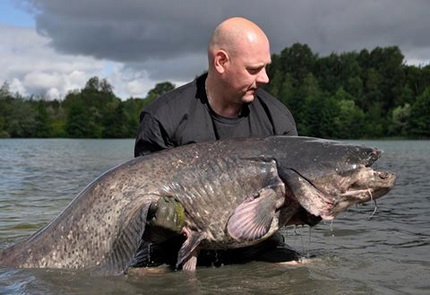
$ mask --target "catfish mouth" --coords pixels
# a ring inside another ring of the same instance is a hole
[[[361,173],[358,174],[359,178],[350,187],[346,193],[338,195],[341,197],[345,197],[352,196],[365,202],[374,199],[378,198],[384,195],[389,192],[394,185],[396,177],[394,173],[387,171],[378,171],[367,168],[371,171],[367,171],[364,175]],[[370,199],[362,196],[367,193],[370,194]]]
[[[361,165],[353,170],[340,174],[330,174],[313,180],[305,178],[301,175],[297,174],[298,180],[295,186],[290,186],[292,195],[309,214],[315,217],[319,217],[325,220],[332,220],[340,213],[347,210],[350,206],[376,200],[389,192],[394,185],[396,177],[394,173],[386,171],[377,171],[365,165]],[[301,214],[302,223],[310,224],[304,220],[305,215]],[[290,224],[294,224],[291,219]],[[305,219],[309,219],[308,215]]]
[[[330,218],[334,218],[339,213],[347,210],[350,206],[376,200],[389,192],[394,185],[396,177],[394,173],[387,171],[377,171],[367,167],[359,170],[356,176],[356,181],[351,183],[351,184],[346,191],[335,196],[333,205],[330,211]]]

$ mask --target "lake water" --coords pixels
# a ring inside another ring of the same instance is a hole
[[[71,271],[14,269],[0,266],[0,294],[430,294],[430,141],[352,141],[358,143],[379,147],[386,152],[374,167],[395,171],[398,176],[397,185],[390,193],[378,201],[378,209],[373,217],[374,204],[356,206],[343,213],[330,223],[321,223],[311,230],[307,227],[285,229],[289,245],[308,256],[316,257],[298,266],[292,266],[258,262],[241,265],[231,265],[218,268],[199,268],[195,274],[179,272],[149,274],[139,278],[133,277],[95,278]],[[1,139],[0,144],[0,249],[20,240],[48,223],[90,182],[107,169],[132,158],[134,141],[130,139],[122,140],[25,139]]]

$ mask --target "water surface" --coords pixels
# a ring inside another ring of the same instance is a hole
[[[375,167],[395,171],[398,176],[397,185],[389,194],[378,201],[376,214],[372,216],[375,206],[371,203],[354,207],[340,215],[333,222],[321,223],[311,230],[307,227],[285,229],[289,245],[308,256],[316,256],[300,266],[293,266],[256,262],[243,265],[233,265],[216,268],[201,268],[193,275],[182,272],[150,274],[138,278],[134,277],[96,278],[77,272],[54,270],[31,270],[0,267],[0,294],[199,294],[410,294],[430,294],[430,141],[352,141],[358,143],[379,147],[386,152]],[[64,209],[79,191],[106,170],[132,158],[134,140],[122,140],[26,139],[1,139],[0,144],[0,249],[25,237],[45,225]]]

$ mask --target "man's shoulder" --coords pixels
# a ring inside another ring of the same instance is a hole
[[[277,98],[271,95],[271,94],[264,90],[260,88],[261,89],[258,89],[256,94],[257,100],[257,101],[263,105],[263,107],[271,112],[276,112],[287,113],[289,114],[290,112],[286,106]]]
[[[162,95],[157,98],[146,107],[143,111],[151,114],[154,116],[161,114],[165,115],[167,113],[172,112],[176,112],[181,109],[187,108],[188,105],[195,104],[196,96],[196,85],[195,81],[193,81],[172,90]]]
[[[261,89],[259,89],[256,96],[256,104],[255,108],[256,112],[260,111],[265,113],[269,119],[274,129],[274,134],[280,134],[297,135],[296,124],[293,116],[290,110],[278,99],[271,95],[267,92]]]

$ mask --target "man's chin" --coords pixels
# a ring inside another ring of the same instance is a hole
[[[244,103],[248,103],[252,102],[255,98],[255,93],[253,92],[252,94],[248,94],[248,92],[244,97],[243,95],[242,102]]]

